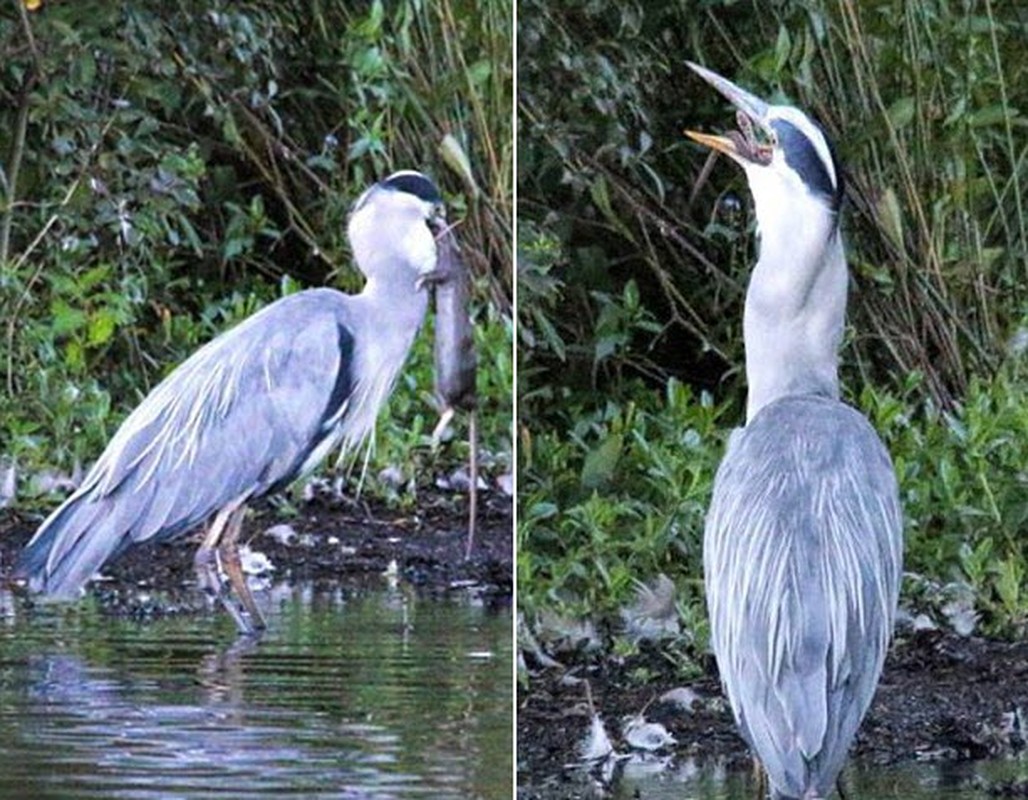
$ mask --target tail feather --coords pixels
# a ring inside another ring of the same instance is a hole
[[[42,525],[20,556],[14,572],[15,580],[25,580],[32,591],[61,599],[71,599],[77,596],[84,585],[100,568],[104,563],[124,546],[128,528],[125,511],[107,498],[94,499],[89,495],[75,494],[62,504]]]
[[[146,506],[141,508],[139,515],[132,528],[131,535],[132,540],[140,542],[155,538],[162,532],[181,520],[172,519],[173,513],[178,505],[181,488],[177,492],[174,487],[151,492]]]

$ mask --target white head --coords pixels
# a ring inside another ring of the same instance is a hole
[[[436,185],[423,174],[413,171],[401,171],[393,174],[366,190],[355,203],[348,222],[348,236],[357,266],[370,282],[412,282],[435,269],[437,258],[435,230],[444,220],[442,198]]]
[[[690,67],[721,93],[736,107],[739,130],[720,136],[687,131],[687,135],[699,142],[726,154],[743,167],[754,198],[758,227],[764,247],[771,238],[795,248],[821,247],[837,228],[839,210],[843,194],[843,181],[831,145],[820,127],[796,107],[770,105],[713,72],[690,62]]]

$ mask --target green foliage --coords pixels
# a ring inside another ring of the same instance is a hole
[[[572,407],[567,416],[574,421],[565,434],[549,431],[532,435],[523,432],[520,450],[518,548],[518,572],[521,602],[530,609],[554,603],[595,612],[610,611],[629,597],[637,582],[662,572],[690,588],[687,604],[700,602],[699,559],[703,519],[713,476],[727,431],[707,394],[696,399],[688,387],[672,379],[661,398],[638,390],[639,404],[611,400],[596,407]]]
[[[480,333],[483,390],[491,398],[482,411],[483,445],[494,453],[509,445],[509,408],[509,379],[512,145],[510,0],[381,3],[317,2],[194,2],[113,4],[90,1],[46,4],[31,14],[12,2],[0,16],[0,411],[0,453],[18,460],[22,474],[49,467],[71,468],[94,459],[124,416],[157,381],[198,346],[280,295],[304,286],[336,283],[352,291],[361,283],[350,263],[344,234],[346,210],[368,183],[393,169],[420,167],[440,181],[476,282],[476,307],[486,329]],[[411,402],[400,404],[393,434],[417,429],[414,420],[433,411]],[[417,368],[419,390],[431,386],[426,362]]]
[[[517,310],[518,391],[521,403],[525,409],[539,409],[559,398],[567,391],[563,381],[557,382],[552,379],[556,369],[567,364],[567,346],[560,331],[562,323],[557,307],[563,288],[562,282],[553,276],[561,260],[560,244],[555,237],[542,234],[532,223],[519,220],[518,235],[518,286],[519,300]]]
[[[1028,552],[1021,533],[1028,519],[1028,478],[1024,466],[1028,461],[1028,408],[1024,405],[1025,383],[1005,370],[991,382],[973,381],[963,401],[951,411],[942,412],[930,403],[919,406],[915,398],[919,380],[911,380],[904,394],[891,395],[865,388],[860,401],[894,457],[906,520],[906,570],[939,583],[966,581],[973,590],[976,608],[988,633],[1021,636],[1028,630],[1028,584],[1023,568]]]
[[[520,602],[530,611],[555,606],[590,615],[609,616],[632,598],[635,584],[663,572],[677,582],[683,627],[704,642],[700,558],[703,523],[714,475],[737,411],[714,406],[708,394],[697,397],[672,378],[662,398],[639,383],[597,408],[568,407],[568,431],[522,432],[518,564]],[[866,388],[856,402],[880,433],[895,462],[905,517],[905,572],[938,586],[969,585],[983,633],[1001,636],[1023,636],[1028,630],[1028,546],[1019,532],[1028,524],[1028,441],[1024,375],[1007,368],[991,382],[973,381],[964,401],[948,412],[918,398],[922,379],[913,376],[900,393]],[[944,590],[916,598],[938,616],[948,596]]]

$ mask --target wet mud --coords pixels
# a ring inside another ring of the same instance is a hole
[[[255,504],[246,519],[239,543],[267,557],[274,569],[264,574],[265,580],[361,587],[397,580],[419,592],[435,594],[470,590],[499,603],[509,603],[513,593],[512,499],[499,490],[480,491],[478,529],[471,558],[465,560],[467,497],[437,490],[419,491],[416,501],[400,506],[324,494],[283,509],[265,500]],[[106,566],[87,588],[104,614],[145,619],[175,614],[207,612],[211,603],[197,587],[192,558],[200,539],[200,531],[168,543],[146,543],[130,549]],[[42,519],[42,515],[0,509],[0,580],[5,582],[20,551]]]
[[[518,800],[558,800],[604,796],[597,770],[583,766],[581,749],[594,712],[602,718],[615,752],[633,752],[622,733],[625,719],[641,715],[648,722],[663,724],[675,741],[658,751],[678,759],[717,760],[731,769],[751,769],[751,761],[745,745],[735,731],[730,709],[721,694],[713,658],[706,659],[703,676],[689,680],[675,679],[675,667],[660,649],[644,645],[640,653],[627,658],[567,657],[560,667],[535,664],[530,653],[525,653],[529,676],[518,688]],[[955,762],[1006,757],[1021,752],[1025,746],[1023,712],[1028,712],[1028,642],[1004,643],[928,630],[898,637],[892,647],[874,703],[858,734],[852,754],[871,764],[890,764],[910,760]],[[1025,787],[1014,783],[984,787],[990,796],[1021,797]],[[686,688],[677,696],[688,698],[684,704],[660,699],[667,691]]]

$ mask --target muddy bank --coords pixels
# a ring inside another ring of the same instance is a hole
[[[623,720],[638,715],[665,726],[676,742],[659,750],[676,758],[721,759],[729,768],[749,769],[747,748],[736,733],[728,705],[722,698],[712,657],[706,660],[701,678],[676,681],[674,667],[660,650],[645,645],[640,654],[625,659],[569,658],[562,667],[543,667],[526,654],[531,679],[518,690],[518,795],[521,800],[557,800],[604,796],[595,777],[581,768],[581,743],[585,740],[593,709],[600,715],[616,752],[631,752],[623,734]],[[1008,756],[1025,748],[1021,712],[1028,712],[1028,643],[1002,643],[932,631],[900,636],[893,646],[872,708],[862,726],[852,753],[874,763],[893,763],[911,759],[957,761]],[[1014,796],[1007,786],[988,787],[991,795]],[[677,689],[678,703],[660,699],[666,692]]]
[[[432,489],[419,492],[417,500],[401,510],[381,502],[335,497],[326,491],[285,511],[261,500],[248,515],[240,542],[266,556],[275,569],[266,576],[271,580],[352,585],[381,584],[389,574],[420,592],[439,593],[472,590],[500,602],[509,602],[513,584],[512,532],[512,501],[497,489],[479,493],[479,527],[472,558],[465,560],[467,498]],[[206,611],[207,601],[196,588],[192,560],[200,536],[196,534],[169,543],[145,544],[132,548],[102,570],[101,577],[87,587],[105,613],[141,618]],[[4,509],[0,513],[0,582],[6,579],[19,552],[43,517]]]

